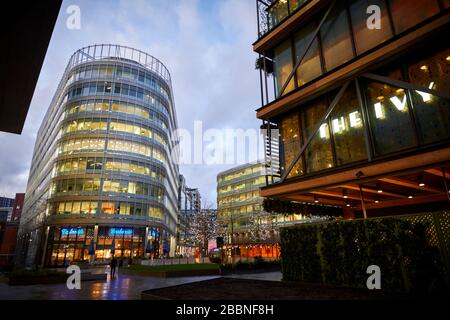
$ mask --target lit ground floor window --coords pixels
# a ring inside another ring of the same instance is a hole
[[[248,244],[230,245],[224,246],[224,251],[227,259],[231,259],[232,257],[239,258],[245,260],[246,258],[251,259],[256,257],[271,258],[275,259],[280,257],[280,247],[278,243],[268,243],[264,244]]]
[[[120,259],[138,258],[149,257],[157,258],[164,252],[163,245],[165,242],[165,232],[158,227],[131,227],[109,226],[51,226],[48,233],[45,266],[64,266],[71,263],[84,262],[106,262],[114,256]]]

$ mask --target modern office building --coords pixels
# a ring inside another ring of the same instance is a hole
[[[194,256],[197,245],[194,238],[192,224],[196,215],[201,211],[201,196],[199,190],[196,188],[190,188],[186,185],[186,181],[183,175],[179,175],[179,198],[178,196],[179,209],[177,229],[177,244],[175,252],[176,256],[190,257]]]
[[[263,206],[263,199],[260,194],[260,188],[266,185],[266,169],[263,162],[258,162],[241,165],[225,171],[218,174],[217,178],[218,212],[218,224],[222,234],[225,236],[224,242],[228,255],[232,255],[242,257],[253,257],[257,256],[270,257],[279,257],[278,234],[279,227],[299,222],[303,219],[302,215],[296,214],[287,215],[279,214],[270,214],[264,211]]]
[[[174,251],[177,216],[178,167],[173,158],[176,142],[173,131],[178,127],[169,71],[158,59],[142,51],[118,45],[93,45],[78,50],[71,57],[37,135],[19,233],[20,257],[18,263],[28,265],[33,264],[57,266],[73,261],[89,260],[102,261],[110,259],[114,255],[120,258],[168,255]]]
[[[2,208],[6,208],[11,207],[11,209],[14,205],[14,200],[16,199],[4,197],[0,197],[0,207]]]
[[[280,130],[280,179],[262,188],[261,196],[275,199],[323,203],[343,207],[345,217],[366,217],[449,209],[450,147],[450,48],[450,0],[359,0],[341,1],[319,0],[257,0],[259,35],[252,48],[260,55],[257,64],[261,73],[262,106],[257,111],[257,117],[263,121],[263,127]]]

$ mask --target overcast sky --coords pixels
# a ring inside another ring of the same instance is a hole
[[[124,0],[120,1],[106,0],[64,1],[51,40],[22,134],[16,135],[0,132],[0,144],[2,152],[0,159],[0,195],[13,197],[16,192],[25,192],[36,134],[69,59],[73,52],[82,47],[93,44],[107,43],[125,45],[140,49],[160,59],[171,73],[179,127],[192,130],[194,121],[202,121],[204,128],[230,129],[237,128],[245,129],[258,128],[261,122],[256,119],[254,110],[259,106],[259,73],[253,68],[256,56],[251,47],[256,38],[255,0]],[[199,188],[205,201],[216,206],[216,174],[233,165],[181,165],[180,170],[190,186]],[[81,30],[70,30],[65,26],[69,15],[65,12],[70,5],[78,5],[81,10]]]

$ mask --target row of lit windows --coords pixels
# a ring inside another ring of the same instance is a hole
[[[103,182],[103,186],[102,190],[105,192],[111,192],[131,194],[150,196],[160,200],[163,198],[164,194],[163,188],[150,184],[139,182],[115,179],[105,179]],[[78,178],[74,179],[65,179],[56,181],[52,183],[51,190],[52,194],[57,194],[69,192],[97,192],[101,190],[101,179],[97,178]]]
[[[160,144],[167,145],[167,144],[165,140],[161,135],[153,130],[150,129],[139,125],[122,122],[111,121],[110,124],[110,130],[115,131],[126,132],[143,136],[149,138],[151,138],[156,141],[160,143]]]
[[[299,67],[283,93],[284,94],[318,77],[323,73],[331,70],[359,55],[390,39],[394,36],[410,28],[429,17],[436,15],[440,10],[438,0],[418,0],[414,1],[406,0],[351,0],[347,8],[347,1],[338,1],[320,29],[319,35],[313,41],[311,46],[302,61]],[[303,54],[307,44],[311,41],[319,21],[313,21],[294,34],[293,38],[287,40],[274,49],[275,87],[277,96],[291,72],[293,67]],[[379,26],[370,28],[367,25],[369,16],[365,10],[371,5],[376,5],[380,10]]]
[[[134,153],[142,155],[156,159],[162,162],[165,162],[166,158],[163,151],[153,148],[153,152],[150,146],[135,142],[110,139],[112,140],[108,140],[108,145],[107,150],[127,152]],[[72,139],[66,140],[61,143],[59,147],[59,153],[75,151],[80,151],[87,150],[94,151],[105,150],[105,139],[99,138],[80,138],[78,139]]]
[[[375,81],[360,80],[362,106],[359,100],[355,85],[351,84],[344,93],[325,123],[323,123],[300,159],[289,174],[294,176],[317,171],[367,159],[369,149],[375,157],[413,148],[450,139],[450,100],[417,90],[411,90]],[[450,49],[446,49],[426,58],[422,58],[416,52],[413,57],[400,59],[405,64],[402,69],[397,62],[373,73],[394,79],[404,81],[444,93],[450,93]],[[313,129],[320,120],[328,107],[334,94],[328,94],[324,97],[301,107],[301,111],[295,111],[280,119],[279,124],[282,141],[282,151],[285,166],[291,165],[302,145],[312,133]],[[365,131],[363,112],[367,114],[369,125]]]
[[[79,139],[71,139],[63,141],[59,146],[59,153],[66,152],[75,151],[88,150],[95,151],[104,150],[105,148],[105,139],[99,138],[81,138]]]
[[[253,167],[247,168],[241,171],[232,173],[219,177],[218,182],[228,181],[231,180],[257,173],[263,171],[263,166],[256,166],[258,167]]]
[[[265,184],[266,181],[264,176],[263,176],[253,179],[252,179],[235,184],[229,185],[219,188],[219,193],[229,192],[231,191],[235,191],[247,188],[258,186],[264,184]]]
[[[96,192],[100,191],[100,185],[101,180],[98,178],[91,179],[83,178],[77,179],[71,179],[59,180],[52,183],[51,188],[51,195],[62,193],[71,192]]]
[[[151,206],[146,204],[129,202],[102,202],[98,211],[98,201],[71,201],[67,202],[59,202],[50,205],[50,214],[94,214],[98,213],[107,214],[113,214],[141,216],[146,215],[153,218],[159,219],[163,219],[163,208]]]
[[[86,66],[83,66],[79,68],[68,77],[67,85],[75,81],[94,78],[105,77],[109,78],[114,77],[114,78],[130,80],[139,82],[150,88],[151,88],[160,93],[168,100],[170,95],[169,95],[166,89],[159,83],[161,80],[156,81],[155,77],[150,73],[144,72],[140,70],[128,67],[117,66],[113,65],[90,65]]]
[[[89,120],[83,119],[79,119],[81,120],[75,120],[65,124],[62,129],[63,134],[64,133],[68,133],[78,131],[83,131],[87,130],[91,131],[100,130],[107,130],[107,121],[98,120],[96,121]]]
[[[108,150],[118,151],[122,151],[127,152],[139,154],[149,157],[151,156],[151,149],[149,146],[142,144],[134,142],[125,141],[119,140],[109,140],[108,143]]]
[[[272,218],[262,217],[258,217],[253,219],[243,218],[237,219],[233,219],[233,228],[235,229],[241,227],[249,227],[254,230],[259,226],[263,227],[263,229],[265,225],[267,227],[263,230],[269,231],[272,224],[275,229],[277,226],[277,224],[281,224],[300,221],[305,218],[301,214],[297,214],[285,215],[279,214],[281,215],[273,215]],[[227,219],[227,228],[230,232],[231,228],[231,219]]]
[[[238,203],[242,201],[245,201],[253,199],[258,199],[260,195],[260,191],[253,191],[249,192],[245,192],[240,194],[222,197],[219,197],[218,205],[219,204],[220,205],[234,203]]]
[[[136,116],[146,119],[152,120],[159,124],[163,129],[167,129],[167,125],[161,116],[155,112],[134,104],[122,102],[112,101],[111,104],[111,112],[118,112]],[[86,100],[70,104],[66,111],[66,115],[85,112],[102,111],[109,111],[109,100]]]
[[[112,131],[125,132],[138,135],[143,136],[147,138],[152,139],[164,145],[167,145],[165,139],[158,133],[146,127],[136,124],[125,122],[111,121],[110,120],[109,130]],[[79,131],[90,131],[107,130],[108,122],[104,120],[77,119],[69,122],[63,126],[62,131],[63,133],[67,133]]]
[[[140,100],[153,105],[154,106],[165,114],[168,115],[170,111],[168,109],[159,97],[155,97],[151,92],[138,87],[126,84],[106,82],[92,82],[74,86],[70,89],[67,94],[67,99],[73,99],[81,96],[100,95],[116,95],[129,97]]]
[[[105,171],[123,172],[150,176],[155,179],[162,181],[164,177],[161,169],[157,167],[135,161],[120,159],[106,159]],[[85,157],[77,158],[79,157],[72,159],[60,160],[56,162],[56,170],[57,174],[78,173],[83,173],[88,171],[94,173],[103,171],[103,158],[95,157]]]
[[[132,194],[143,195],[147,195],[155,198],[162,199],[164,194],[164,190],[160,187],[141,182],[130,181],[126,180],[114,179],[105,179],[103,183],[103,192],[111,192]]]
[[[219,215],[223,217],[232,215],[237,214],[241,214],[258,212],[262,210],[262,206],[259,204],[255,204],[251,205],[246,205],[229,209],[222,209],[219,211]]]
[[[160,168],[144,164],[125,160],[115,159],[114,161],[110,160],[107,160],[106,165],[106,170],[111,171],[124,172],[136,174],[143,174],[148,175],[157,180],[161,181],[165,178],[163,172]]]

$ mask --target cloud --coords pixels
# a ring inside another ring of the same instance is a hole
[[[160,59],[167,67],[171,74],[179,126],[192,131],[195,120],[202,120],[204,129],[211,128],[257,128],[260,123],[256,120],[254,110],[259,104],[259,75],[254,69],[255,56],[250,45],[256,38],[256,15],[253,1],[233,0],[224,1],[194,0],[155,0],[85,1],[64,1],[46,57],[25,126],[24,133],[18,137],[0,133],[0,141],[5,154],[17,156],[0,159],[0,169],[9,174],[0,176],[0,193],[21,191],[25,190],[26,180],[23,173],[28,172],[36,133],[70,56],[78,49],[84,46],[97,43],[115,43],[141,49]],[[228,169],[230,165],[212,165],[207,167],[198,165],[184,165],[179,169],[191,187],[199,187],[205,201],[216,204],[216,176],[219,171]],[[66,9],[71,3],[81,7],[82,30],[69,30],[65,27]]]

